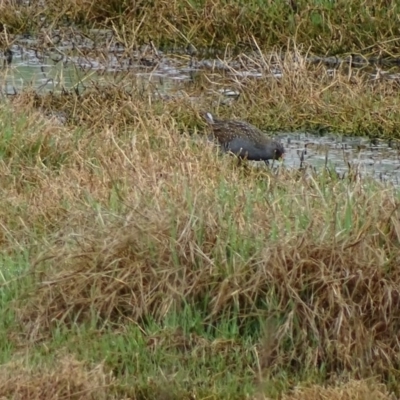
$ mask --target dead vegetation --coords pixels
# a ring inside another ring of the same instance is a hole
[[[326,400],[370,400],[374,399],[385,400],[391,400],[395,398],[390,395],[384,387],[373,382],[363,381],[351,381],[348,383],[343,385],[339,385],[331,387],[325,387],[318,385],[313,386],[309,388],[301,388],[294,390],[293,394],[283,396],[282,400]]]
[[[64,88],[61,95],[50,93],[39,95],[33,90],[14,95],[13,103],[29,110],[34,106],[46,115],[69,125],[84,127],[93,132],[106,126],[116,132],[149,128],[146,119],[156,117],[168,124],[168,128],[184,133],[192,133],[199,129],[204,129],[204,123],[199,116],[200,111],[208,110],[222,117],[244,119],[266,130],[273,131],[285,130],[292,131],[301,130],[323,133],[332,132],[353,136],[358,135],[373,138],[398,139],[399,109],[398,93],[400,77],[396,70],[383,72],[378,65],[368,65],[358,69],[343,59],[333,69],[322,63],[310,63],[309,55],[293,44],[293,51],[286,53],[278,52],[227,57],[214,67],[203,67],[195,79],[170,87],[168,94],[161,93],[164,89],[153,80],[151,74],[147,85],[136,76],[137,69],[101,78],[102,82],[94,83],[81,90]],[[173,120],[166,118],[167,114],[174,116]],[[248,73],[261,76],[242,76]]]
[[[90,1],[74,0],[46,0],[46,2],[32,1],[1,1],[0,6],[0,24],[13,33],[37,32],[45,28],[57,29],[61,27],[76,25],[85,29],[111,27],[116,30],[121,41],[138,42],[142,43],[150,38],[158,44],[169,45],[186,45],[192,42],[197,46],[218,48],[233,47],[237,49],[254,46],[253,39],[262,44],[264,51],[274,46],[285,47],[290,38],[320,54],[336,54],[346,52],[358,52],[380,54],[393,54],[398,50],[397,29],[399,6],[396,2],[381,1],[377,3],[371,0],[335,1],[268,1],[262,9],[258,1],[250,1],[245,4],[231,0],[222,3],[214,0],[189,2],[181,0],[165,1],[155,0],[150,3],[146,0],[124,1],[94,0]]]
[[[235,159],[219,155],[215,147],[206,141],[198,111],[211,108],[223,116],[237,116],[267,128],[302,127],[306,118],[310,126],[382,134],[396,132],[397,82],[382,79],[372,82],[348,66],[341,66],[331,77],[323,65],[306,65],[300,57],[275,55],[270,59],[254,58],[269,78],[237,80],[234,71],[211,82],[211,92],[200,97],[207,85],[200,79],[178,96],[160,96],[158,92],[125,83],[96,86],[81,94],[73,91],[41,96],[33,92],[19,94],[0,108],[0,184],[5,195],[0,198],[1,249],[11,257],[23,251],[28,256],[30,285],[0,309],[12,313],[13,322],[0,333],[29,358],[31,352],[46,349],[43,366],[28,367],[4,361],[0,395],[24,398],[114,398],[113,379],[100,368],[90,369],[72,358],[54,365],[46,358],[57,348],[71,348],[78,359],[105,359],[124,395],[134,398],[219,397],[218,381],[222,381],[228,369],[240,387],[232,398],[247,397],[249,382],[267,396],[300,399],[390,398],[389,393],[400,394],[398,352],[400,305],[399,245],[400,237],[399,198],[397,190],[351,174],[343,181],[329,170],[320,173],[306,169],[237,167]],[[226,106],[217,91],[222,83],[240,91],[240,96]],[[266,66],[275,63],[285,73],[278,80]],[[55,123],[58,112],[66,116],[65,123]],[[171,366],[160,356],[158,352],[171,356]],[[367,380],[372,377],[378,385],[371,389]],[[165,382],[170,380],[172,389],[166,395]],[[110,347],[93,346],[106,339]],[[121,336],[128,341],[116,350]],[[148,372],[154,363],[158,375]],[[131,340],[133,330],[141,340]],[[168,326],[172,315],[176,325]],[[60,341],[60,331],[68,334]],[[94,350],[88,357],[84,349]]]
[[[3,139],[2,186],[9,196],[2,200],[2,226],[12,227],[12,236],[5,235],[2,248],[12,250],[17,245],[30,248],[34,286],[13,304],[22,330],[17,343],[34,345],[50,339],[58,327],[86,326],[95,318],[99,330],[133,324],[145,332],[149,320],[162,325],[168,316],[189,309],[202,317],[201,328],[223,326],[228,315],[234,315],[239,336],[251,335],[256,347],[254,360],[243,363],[254,372],[254,379],[277,379],[281,371],[295,375],[302,371],[320,370],[331,383],[339,370],[356,380],[377,376],[386,384],[398,380],[398,325],[400,302],[398,265],[400,228],[397,191],[364,180],[344,181],[309,171],[268,170],[236,167],[234,158],[219,157],[215,149],[199,137],[181,133],[172,117],[140,97],[123,96],[117,91],[105,89],[75,113],[86,129],[76,130],[76,121],[64,126],[55,126],[34,114],[23,124],[15,124],[15,110],[10,119],[14,133],[8,140]],[[190,333],[183,329],[180,341],[168,345],[178,349],[190,340]],[[266,320],[273,324],[267,341],[263,335]],[[22,96],[15,99],[14,107],[31,102]],[[42,98],[41,108],[52,105]],[[63,97],[63,106],[68,105],[68,97]]]
[[[120,398],[112,394],[113,379],[110,375],[105,373],[102,365],[98,365],[93,368],[89,368],[82,363],[70,356],[61,355],[54,363],[54,367],[46,366],[30,366],[21,358],[12,361],[0,367],[0,397],[6,399],[23,399],[38,400],[63,399],[88,399],[99,400]]]
[[[95,223],[95,214],[80,220],[82,232],[73,246],[67,244],[67,238],[57,237],[61,245],[55,245],[35,267],[38,283],[28,307],[18,306],[24,326],[33,327],[41,339],[58,320],[68,324],[88,322],[92,315],[97,315],[100,323],[118,323],[129,320],[141,325],[150,317],[160,322],[171,312],[179,312],[185,304],[204,313],[204,324],[218,326],[235,308],[239,315],[237,322],[239,328],[244,329],[256,319],[258,326],[271,315],[282,320],[265,367],[276,371],[289,365],[293,368],[320,368],[323,364],[328,374],[338,370],[352,371],[359,378],[377,374],[393,374],[397,369],[397,322],[400,303],[399,278],[396,268],[400,260],[397,248],[400,230],[396,200],[387,193],[378,198],[356,188],[352,195],[358,198],[354,204],[347,202],[344,212],[350,212],[351,227],[338,229],[342,222],[333,216],[327,220],[327,212],[309,208],[301,213],[306,217],[314,216],[309,225],[296,234],[294,225],[287,234],[278,234],[275,240],[271,240],[271,223],[280,233],[299,210],[294,199],[289,202],[294,209],[283,217],[282,206],[287,212],[290,205],[278,200],[272,205],[260,198],[246,206],[252,209],[253,218],[243,220],[240,202],[221,210],[217,202],[205,205],[201,193],[192,193],[197,208],[192,211],[190,202],[169,203],[167,199],[175,194],[170,190],[154,187],[156,212],[141,204],[136,212],[121,213],[117,222],[108,222],[109,216],[101,212],[102,225]],[[326,203],[324,207],[337,209],[341,198],[332,201],[320,195],[321,188],[307,186],[307,195],[300,189],[283,195],[293,199],[303,195],[313,198],[313,203]],[[207,191],[206,187],[198,187],[198,191]],[[223,222],[231,217],[230,225]],[[236,196],[245,199],[240,191]],[[238,243],[230,243],[236,236]]]

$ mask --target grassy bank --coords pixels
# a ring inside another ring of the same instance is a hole
[[[227,46],[236,47],[248,47],[253,45],[253,39],[260,43],[263,50],[269,50],[275,47],[284,48],[291,39],[318,54],[335,54],[347,52],[361,52],[365,54],[396,54],[399,46],[398,17],[400,6],[396,2],[378,1],[344,0],[332,1],[328,0],[260,1],[206,0],[194,1],[174,0],[166,2],[157,0],[153,1],[111,1],[47,0],[43,6],[40,2],[33,2],[28,6],[9,1],[3,2],[0,17],[0,23],[12,33],[36,33],[44,27],[52,29],[72,25],[88,28],[97,27],[113,27],[118,33],[120,40],[129,45],[146,42],[151,38],[159,46],[186,45],[190,42],[197,46],[223,49]]]
[[[400,123],[398,87],[398,79],[380,71],[369,68],[357,69],[345,63],[332,70],[325,66],[308,63],[299,50],[295,49],[283,56],[279,53],[257,56],[239,56],[226,60],[227,70],[201,69],[192,79],[181,83],[169,82],[160,85],[149,78],[149,83],[138,77],[135,70],[113,75],[90,75],[88,81],[84,78],[86,89],[77,94],[74,90],[64,90],[63,95],[46,94],[40,95],[32,91],[15,96],[15,103],[23,107],[33,107],[49,113],[62,113],[70,126],[86,127],[92,131],[110,126],[119,131],[138,124],[147,129],[147,119],[173,117],[166,122],[168,128],[183,133],[193,133],[206,127],[200,116],[201,111],[207,110],[220,117],[246,120],[266,131],[304,131],[322,134],[330,132],[343,135],[398,140],[400,133],[398,127]],[[258,69],[263,76],[259,78],[242,76],[253,72]],[[236,92],[235,98],[226,96],[223,91]],[[279,77],[273,74],[274,69],[282,72]]]
[[[69,115],[65,126],[44,115],[46,110],[67,108],[78,99],[64,95],[39,98],[25,94],[0,107],[0,182],[3,192],[0,202],[2,293],[0,305],[1,369],[0,396],[18,396],[35,399],[51,399],[55,397],[104,399],[121,398],[147,399],[152,398],[273,398],[298,399],[354,397],[372,393],[375,398],[388,399],[390,391],[400,395],[397,338],[399,314],[399,196],[396,190],[350,174],[346,180],[339,180],[334,173],[238,167],[234,158],[219,155],[215,148],[204,141],[204,128],[186,100],[154,101],[144,92],[129,95],[120,88],[111,87],[89,93]]]

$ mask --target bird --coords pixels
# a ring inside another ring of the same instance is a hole
[[[225,152],[233,153],[241,159],[246,159],[250,161],[263,161],[269,166],[269,160],[277,160],[283,157],[285,150],[282,144],[268,137],[259,129],[247,122],[238,120],[224,120],[215,118],[210,112],[204,112],[203,117],[211,128],[214,136],[217,140]]]

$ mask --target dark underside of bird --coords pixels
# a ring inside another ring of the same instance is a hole
[[[277,159],[281,157],[273,147],[267,147],[251,141],[247,139],[239,138],[235,138],[230,141],[224,144],[223,148],[226,152],[230,152],[241,158],[244,158],[250,161],[266,161],[270,159]]]
[[[268,165],[268,160],[276,160],[282,158],[285,151],[282,144],[268,137],[260,130],[247,122],[235,120],[222,120],[214,118],[211,113],[204,113],[203,116],[212,130],[214,136],[221,146],[224,151],[232,153],[240,158],[255,161],[265,161]]]

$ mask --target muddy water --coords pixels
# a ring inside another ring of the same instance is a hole
[[[66,37],[56,34],[46,44],[37,39],[22,37],[16,38],[14,45],[10,48],[13,54],[12,63],[0,69],[0,92],[2,96],[17,93],[29,87],[39,92],[48,91],[56,92],[61,90],[74,88],[82,91],[93,83],[108,82],[129,71],[129,81],[135,80],[145,87],[149,86],[159,94],[170,96],[176,95],[185,83],[191,82],[200,74],[213,74],[213,80],[218,73],[234,75],[236,79],[264,77],[268,75],[278,79],[283,75],[278,68],[270,67],[268,71],[257,69],[257,63],[247,63],[243,69],[244,61],[232,58],[228,61],[222,61],[217,58],[195,58],[193,49],[179,49],[173,52],[164,53],[149,45],[128,52],[117,42],[113,41],[109,30],[96,32],[103,42],[102,51],[96,50],[96,40],[75,33]],[[288,167],[298,168],[308,166],[320,170],[326,166],[335,171],[341,176],[346,176],[350,168],[361,176],[371,176],[380,181],[400,186],[400,151],[388,142],[372,143],[366,138],[331,135],[322,136],[299,132],[288,132],[275,135],[285,145],[286,153],[284,164]],[[235,100],[238,94],[228,86],[219,88],[219,94],[225,104]],[[380,68],[378,73],[388,79],[400,80],[399,74],[385,74]],[[329,57],[325,59],[327,68],[332,68]],[[335,59],[335,64],[353,61]],[[376,72],[371,72],[371,78],[376,77]],[[309,59],[310,64],[317,61]],[[324,59],[317,60],[323,63]]]

